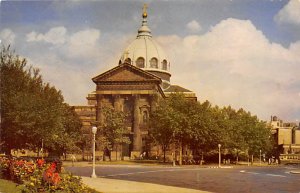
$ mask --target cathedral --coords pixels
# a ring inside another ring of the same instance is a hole
[[[130,132],[129,137],[132,144],[123,145],[122,157],[127,157],[133,159],[138,157],[141,153],[146,151],[151,154],[151,147],[147,146],[148,127],[146,123],[150,113],[154,110],[158,99],[161,98],[166,99],[171,93],[178,92],[183,93],[185,97],[191,100],[197,100],[196,94],[193,92],[180,86],[171,84],[171,73],[170,69],[172,64],[162,48],[156,43],[153,37],[147,21],[148,14],[144,5],[142,16],[142,24],[138,31],[136,38],[132,42],[123,52],[118,63],[115,67],[92,78],[97,88],[87,96],[87,105],[81,106],[74,106],[75,111],[79,116],[82,122],[82,130],[86,131],[86,135],[90,135],[92,125],[96,122],[100,122],[103,116],[102,107],[106,105],[111,106],[117,110],[123,111],[128,114],[127,126]]]

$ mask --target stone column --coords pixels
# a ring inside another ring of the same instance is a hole
[[[150,112],[149,112],[150,114],[154,112],[156,109],[158,100],[157,95],[156,95],[152,94],[154,95],[149,96],[149,101],[148,99],[150,107]],[[150,144],[150,150],[149,148],[150,154],[151,155],[158,155],[157,150],[152,147],[155,147],[153,143]],[[148,129],[148,133],[151,132],[151,128],[149,126]],[[150,118],[150,115],[149,116]]]
[[[156,95],[152,95],[151,97],[150,95],[150,111],[153,112],[156,110],[157,102],[157,96]]]
[[[114,102],[113,100],[113,105],[116,111],[121,111],[121,99],[120,95],[115,95],[113,96]]]
[[[134,111],[134,115],[133,132],[134,130],[133,139],[133,151],[131,157],[134,158],[138,157],[140,155],[141,151],[141,132],[139,127],[140,119],[140,114],[139,103],[140,97],[139,95],[135,95],[134,98],[134,107],[133,105]]]
[[[102,95],[97,95],[97,106],[96,110],[97,114],[96,120],[99,126],[103,121],[103,119],[104,119],[102,110],[104,103],[104,96]]]

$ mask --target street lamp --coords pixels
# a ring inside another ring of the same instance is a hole
[[[219,152],[219,169],[221,166],[221,154],[220,147],[221,149],[221,144],[218,144]]]
[[[260,151],[260,155],[259,162],[261,166],[261,150],[258,151]]]
[[[44,143],[43,145],[43,140],[42,138],[42,142],[41,155],[43,160],[44,147],[43,149]]]
[[[95,140],[96,142],[95,137],[97,131],[97,127],[93,126],[92,128],[93,138],[93,171],[91,177],[92,178],[97,178],[95,171]]]

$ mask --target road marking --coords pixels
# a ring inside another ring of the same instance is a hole
[[[178,170],[174,169],[171,169],[167,170],[153,170],[149,171],[133,172],[128,173],[114,174],[102,176],[100,177],[107,177],[122,176],[127,175],[142,174],[148,173],[161,172],[168,172],[177,171],[181,171],[177,169]]]
[[[253,174],[256,175],[261,173],[251,172],[244,172],[246,173]]]
[[[265,174],[268,176],[281,177],[287,177],[283,175],[272,174]]]
[[[150,173],[161,172],[166,172],[181,171],[197,170],[201,170],[201,168],[185,169],[179,169],[174,168],[174,169],[158,170],[143,171],[137,172],[123,173],[119,174],[115,174],[100,176],[101,177],[108,177],[123,176],[127,175],[142,174]]]
[[[245,173],[257,175],[257,174],[261,174],[263,173],[252,172],[248,172],[244,170],[241,170],[240,173]],[[268,176],[279,177],[285,177],[287,176],[275,174],[264,174]]]
[[[256,175],[261,173],[251,172],[246,172],[245,170],[241,170],[240,173],[246,173],[253,174]]]

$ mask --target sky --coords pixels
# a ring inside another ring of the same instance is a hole
[[[83,1],[79,0],[59,1],[2,1],[0,5],[0,34],[1,44],[6,45],[10,44],[17,54],[27,59],[28,63],[40,69],[44,80],[62,91],[65,101],[71,105],[87,105],[86,95],[95,90],[95,84],[90,79],[117,65],[120,57],[127,46],[135,39],[142,20],[142,8],[144,3],[148,3],[148,23],[155,41],[159,43],[170,59],[171,65],[171,83],[184,87],[195,92],[200,102],[209,101],[214,105],[223,106],[230,106],[236,109],[242,108],[266,121],[270,120],[271,115],[275,115],[285,121],[299,122],[300,116],[300,0],[194,0],[136,1],[122,0]]]

